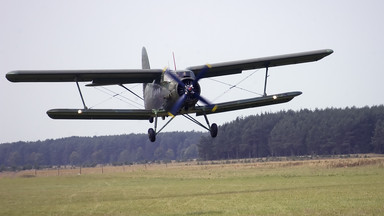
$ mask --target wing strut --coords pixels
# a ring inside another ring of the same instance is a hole
[[[76,76],[75,81],[79,92],[84,108],[84,109],[88,109],[86,105],[81,91],[80,87],[78,83],[78,79]]]
[[[128,91],[137,97],[142,100],[145,100],[143,98],[138,95],[128,88],[122,84],[119,84],[120,86]]]
[[[267,95],[266,91],[267,81],[268,75],[269,77],[268,73],[269,63],[266,68],[265,79],[264,91],[263,96],[266,97]]]

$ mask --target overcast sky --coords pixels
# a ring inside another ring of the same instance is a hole
[[[5,74],[13,70],[76,69],[132,69],[141,67],[141,47],[146,46],[152,68],[174,67],[171,52],[175,52],[177,69],[182,69],[189,66],[323,49],[333,49],[334,53],[318,62],[271,68],[267,91],[270,94],[291,91],[303,91],[302,95],[285,104],[209,115],[210,122],[221,124],[232,121],[238,117],[290,109],[296,110],[334,107],[338,108],[383,105],[384,79],[384,23],[384,1],[335,1],[331,0],[315,1],[302,0],[280,1],[205,1],[109,1],[93,0],[85,1],[0,0],[0,7],[0,142],[31,141],[72,136],[84,136],[144,133],[153,125],[146,121],[112,121],[52,120],[46,115],[46,111],[53,108],[81,108],[82,104],[75,83],[12,83],[5,79]],[[206,79],[201,81],[202,95],[214,102],[218,102],[258,96],[235,88],[222,95],[229,87],[212,80]],[[87,105],[96,108],[135,108],[124,100],[110,99],[105,89],[85,87],[81,84]],[[263,93],[264,70],[259,70],[238,86],[258,93]],[[164,131],[179,131],[200,130],[202,129],[182,117],[177,117]],[[255,71],[247,71],[239,75],[217,78],[221,81],[236,84]],[[138,103],[143,103],[125,91],[124,96]],[[136,92],[141,93],[141,85],[128,85]],[[123,88],[112,88],[113,92],[122,93]],[[204,117],[198,118],[204,122]]]

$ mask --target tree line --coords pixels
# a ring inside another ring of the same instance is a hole
[[[126,164],[153,161],[169,161],[174,160],[183,161],[197,158],[205,160],[248,158],[279,156],[322,155],[368,153],[384,153],[384,106],[375,106],[373,107],[336,109],[332,108],[321,110],[311,110],[305,109],[298,111],[283,111],[275,113],[266,113],[245,117],[240,117],[233,121],[220,126],[218,136],[213,139],[207,133],[197,132],[169,132],[159,134],[155,143],[149,142],[147,134],[134,134],[111,136],[89,137],[71,137],[53,140],[49,139],[44,141],[30,142],[19,142],[0,145],[0,169],[36,168],[50,166],[72,165],[77,166],[93,166],[97,164]]]
[[[219,134],[216,139],[212,139],[208,136],[203,136],[198,144],[199,155],[202,159],[206,160],[261,157],[276,156],[319,155],[350,154],[363,153],[384,153],[384,106],[373,106],[375,107],[354,108],[356,107],[342,109],[330,108],[323,110],[312,110],[305,109],[298,111],[283,111],[276,113],[267,113],[243,118],[239,118],[220,127]]]
[[[148,140],[148,135],[144,134],[134,134],[110,136],[88,137],[71,137],[53,140],[49,139],[44,141],[30,142],[19,142],[0,145],[0,166],[2,170],[10,167],[14,169],[22,167],[27,168],[33,168],[68,165],[80,166],[94,166],[98,164],[128,164],[136,162],[183,160],[198,157],[198,150],[197,145],[202,134],[201,132],[169,132],[159,134],[157,138],[157,142],[153,143]]]

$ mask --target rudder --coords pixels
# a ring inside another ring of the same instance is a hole
[[[145,47],[143,47],[142,50],[142,69],[150,69],[150,65],[148,55]]]
[[[150,67],[148,55],[145,47],[143,47],[142,50],[142,69],[150,69]],[[144,102],[146,97],[145,91],[147,84],[145,83],[143,83],[143,92]]]

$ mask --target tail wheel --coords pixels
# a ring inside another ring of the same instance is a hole
[[[156,134],[154,130],[151,128],[149,130],[148,128],[148,133],[149,139],[151,142],[155,142],[156,138]]]
[[[216,124],[214,123],[213,123],[210,128],[210,133],[212,138],[215,138],[216,137],[218,132],[218,128]]]

